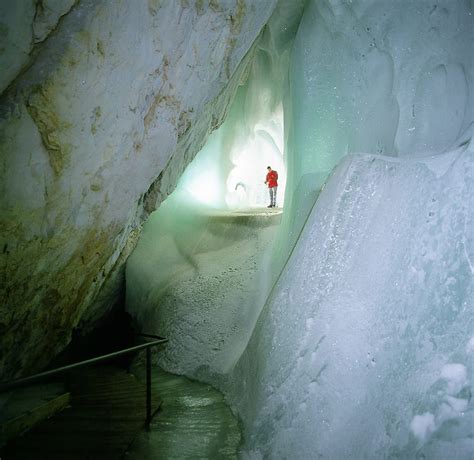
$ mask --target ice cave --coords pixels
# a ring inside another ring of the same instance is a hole
[[[139,0],[134,2],[99,0],[0,1],[1,69],[0,83],[1,231],[2,244],[0,328],[0,381],[22,377],[45,369],[79,337],[89,335],[115,310],[126,312],[137,331],[169,339],[153,363],[165,372],[206,384],[220,391],[242,430],[237,452],[202,455],[207,458],[278,459],[470,459],[474,457],[474,212],[474,1],[468,0]],[[268,166],[278,172],[276,207],[269,209]],[[149,450],[133,458],[163,458]],[[0,394],[0,409],[7,399]]]

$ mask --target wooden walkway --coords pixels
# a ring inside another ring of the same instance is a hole
[[[7,445],[0,454],[1,459],[82,459],[121,459],[145,424],[146,398],[145,386],[132,375],[114,366],[87,367],[72,374],[70,387],[71,397],[71,407],[38,425],[26,434]],[[152,407],[155,411],[160,404],[155,384],[152,389],[153,398]]]
[[[241,437],[238,422],[225,402],[222,394],[210,385],[190,380],[183,376],[179,376],[168,373],[157,367],[152,367],[154,385],[163,401],[160,411],[153,419],[149,430],[142,430],[133,443],[125,458],[129,460],[182,460],[213,459],[226,460],[237,459]],[[136,374],[142,382],[145,378],[143,369],[135,369]]]

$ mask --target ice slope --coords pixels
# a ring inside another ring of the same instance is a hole
[[[473,149],[464,147],[439,156],[415,160],[397,159],[374,155],[353,155],[345,157],[333,173],[311,213],[295,249],[264,309],[248,346],[232,376],[235,387],[227,389],[243,420],[247,435],[245,451],[252,458],[416,458],[471,458],[474,453],[474,405],[472,398],[474,343],[473,312],[473,234],[474,172]]]
[[[144,332],[153,333],[169,338],[170,342],[159,355],[159,364],[169,371],[209,381],[210,375],[225,374],[233,367],[245,348],[270,288],[264,276],[281,213],[264,210],[237,213],[212,210],[192,201],[191,196],[179,187],[147,221],[139,242],[127,263],[127,308]]]

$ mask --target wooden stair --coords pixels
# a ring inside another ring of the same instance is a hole
[[[146,407],[146,395],[145,386],[125,370],[112,366],[98,366],[85,368],[72,372],[70,379],[71,407],[47,420],[40,423],[30,431],[8,444],[2,451],[0,457],[8,459],[121,459],[136,436],[145,427]],[[152,388],[152,410],[157,411],[161,403],[157,395],[156,388]]]
[[[42,421],[65,409],[70,403],[70,394],[66,390],[64,384],[52,383],[47,383],[18,389],[7,394],[1,394],[4,400],[1,406],[0,413],[0,448],[6,445],[10,440],[18,437]]]

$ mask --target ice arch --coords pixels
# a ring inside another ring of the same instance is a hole
[[[285,213],[272,252],[276,259],[264,275],[260,293],[269,294],[253,331],[241,330],[245,340],[252,335],[243,354],[229,366],[214,368],[203,354],[200,366],[190,367],[176,346],[175,361],[164,364],[222,387],[245,427],[244,453],[253,458],[408,458],[417,456],[470,458],[474,454],[472,385],[473,373],[473,249],[472,245],[473,157],[473,27],[472,4],[465,2],[310,1],[306,2],[294,42],[283,33],[272,36],[282,38],[269,41],[269,57],[279,56],[279,50],[291,47],[291,59],[286,61],[289,77],[281,98],[285,113],[285,146],[288,157],[288,177]],[[268,33],[284,30],[289,8],[282,2],[268,25]],[[193,320],[180,329],[211,343],[216,337],[216,330],[199,328]],[[270,68],[282,70],[275,59]]]
[[[230,210],[260,208],[265,207],[268,203],[268,192],[263,182],[266,172],[266,166],[270,165],[279,172],[279,205],[283,208],[286,179],[286,170],[283,155],[283,110],[281,104],[273,104],[266,92],[271,90],[254,83],[254,85],[247,85],[238,92],[232,108],[226,122],[210,136],[207,142],[196,158],[187,168],[177,185],[181,193],[188,193],[190,198],[198,201],[201,205],[216,209],[226,209]],[[258,59],[255,65],[260,64]]]

